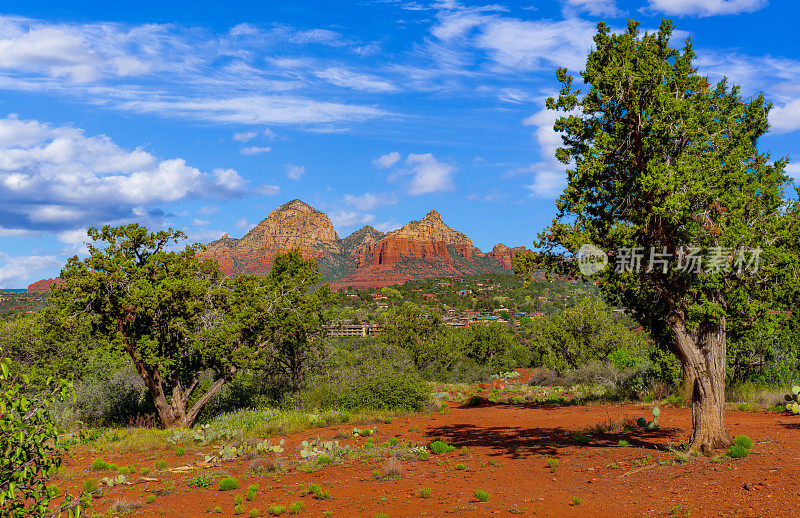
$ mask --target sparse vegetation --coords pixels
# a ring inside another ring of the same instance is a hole
[[[488,492],[481,490],[475,490],[474,495],[476,499],[480,502],[488,502],[490,498],[490,494]]]
[[[240,484],[236,478],[232,477],[222,478],[219,482],[219,491],[228,491],[238,489]]]

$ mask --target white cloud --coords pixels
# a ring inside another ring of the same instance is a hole
[[[295,165],[290,164],[285,167],[287,174],[287,178],[294,180],[298,180],[304,175],[306,171],[304,166],[300,165],[301,166]]]
[[[208,215],[216,213],[220,211],[219,207],[213,206],[204,206],[200,208],[199,212],[204,215]]]
[[[796,99],[781,106],[774,107],[769,116],[770,124],[775,131],[780,132],[788,132],[800,129],[800,99]]]
[[[240,142],[245,143],[251,140],[257,136],[257,132],[242,132],[240,133],[235,133],[233,136],[233,140]]]
[[[259,194],[270,196],[278,194],[280,191],[280,187],[275,185],[263,184],[256,187],[255,192]]]
[[[394,198],[382,193],[365,193],[361,195],[356,195],[346,194],[344,198],[346,203],[362,211],[372,210],[383,205],[391,205],[397,202]]]
[[[617,8],[615,0],[565,0],[565,10],[573,9],[579,11],[584,11],[594,16],[618,16],[622,14],[618,8]]]
[[[331,221],[335,227],[350,227],[358,225],[365,225],[374,219],[374,215],[354,211],[338,210],[330,213],[329,216]]]
[[[236,227],[243,230],[245,233],[248,232],[253,229],[256,225],[255,223],[250,223],[247,219],[243,218],[239,219],[236,223]]]
[[[566,173],[550,170],[541,170],[534,173],[534,183],[525,187],[531,191],[531,197],[542,198],[551,198],[558,197],[563,191],[567,185]]]
[[[206,226],[210,224],[210,221],[198,219],[199,218],[194,218],[192,222],[193,227],[194,226]]]
[[[402,226],[401,224],[392,219],[384,222],[378,223],[374,225],[374,228],[379,231],[385,233],[390,232],[399,228]]]
[[[272,130],[269,128],[265,128],[263,132],[263,135],[268,138],[268,139],[273,140],[277,138],[277,134]]]
[[[82,130],[66,126],[58,127],[32,120],[22,120],[10,116],[0,120],[0,207],[0,227],[57,231],[76,227],[83,224],[95,225],[104,222],[134,216],[134,209],[174,201],[192,196],[229,195],[243,193],[246,181],[236,171],[219,169],[209,174],[188,165],[180,158],[161,160],[141,149],[129,150],[119,147],[106,135],[86,136]]]
[[[791,163],[786,166],[786,171],[785,169],[786,174],[795,180],[800,182],[800,163]]]
[[[395,151],[381,156],[377,159],[373,160],[373,165],[383,168],[389,168],[396,164],[399,161],[401,157],[400,153]]]
[[[439,161],[431,154],[409,154],[406,161],[411,167],[412,180],[409,190],[409,195],[417,195],[453,189],[452,174],[455,169],[455,166]]]
[[[669,15],[678,16],[688,16],[690,15],[702,17],[743,13],[757,11],[767,5],[767,0],[649,0],[649,8]]]
[[[396,86],[389,82],[370,75],[357,73],[341,67],[331,67],[315,72],[316,76],[334,85],[363,91],[374,92],[392,92],[397,90]]]
[[[256,155],[271,152],[271,147],[250,146],[240,149],[240,154],[245,155]]]
[[[55,269],[63,266],[63,262],[54,256],[50,255],[44,256],[22,256],[12,257],[4,253],[0,252],[0,286],[6,288],[10,288],[15,286],[24,287],[32,281],[38,279],[37,273]]]

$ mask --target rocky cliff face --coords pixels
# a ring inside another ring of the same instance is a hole
[[[411,279],[454,276],[510,270],[514,249],[498,244],[490,254],[483,254],[466,235],[446,225],[437,211],[432,211],[419,221],[414,221],[386,235],[367,225],[344,239],[339,238],[326,215],[299,200],[293,200],[279,207],[241,239],[233,239],[227,236],[211,243],[200,257],[217,259],[222,271],[227,274],[267,274],[276,255],[297,248],[306,257],[318,260],[323,278],[337,288],[352,286],[357,287],[382,286],[404,282]]]
[[[61,284],[61,278],[55,278],[53,279],[46,279],[38,281],[28,286],[27,291],[29,293],[35,293],[51,291],[50,290],[52,286],[56,286]]]
[[[509,247],[502,243],[497,243],[489,254],[492,258],[496,260],[504,270],[513,271],[513,258],[518,253],[530,252],[526,247]]]

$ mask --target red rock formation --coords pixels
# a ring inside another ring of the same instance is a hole
[[[516,247],[512,248],[502,243],[498,243],[488,255],[500,263],[501,268],[509,271],[513,270],[513,258],[516,254],[521,252],[524,253],[531,252],[525,247]]]
[[[27,291],[29,293],[35,293],[46,292],[50,291],[52,286],[61,284],[61,278],[54,278],[52,279],[46,279],[38,281],[28,286]]]

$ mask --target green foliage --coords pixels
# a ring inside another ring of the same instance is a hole
[[[792,389],[791,393],[785,395],[786,405],[786,410],[796,414],[800,413],[800,386],[794,385]]]
[[[234,498],[234,504],[237,505],[241,504],[244,502],[244,498],[240,495],[236,495]]]
[[[488,492],[481,490],[475,490],[474,495],[479,502],[488,502],[490,498],[490,494]]]
[[[303,510],[305,506],[304,506],[303,502],[299,501],[295,501],[297,502],[292,502],[289,506],[289,513],[293,515],[298,514]]]
[[[436,440],[431,443],[429,447],[432,453],[437,455],[442,454],[450,453],[455,450],[455,446],[449,445],[445,442],[440,440]]]
[[[270,505],[269,508],[269,513],[275,516],[279,516],[286,512],[286,508],[283,506],[279,505],[275,504],[277,505]]]
[[[745,448],[749,450],[753,448],[754,442],[752,439],[745,435],[740,435],[733,438],[733,444]]]
[[[254,484],[249,486],[247,491],[246,498],[248,501],[252,501],[256,499],[258,489],[258,485]]]
[[[198,474],[188,485],[189,487],[198,488],[205,487],[209,487],[212,481],[213,480],[211,476],[203,474]]]
[[[570,505],[573,506],[577,506],[582,504],[582,499],[581,499],[578,497],[572,497],[574,498],[570,501]]]
[[[260,512],[256,509],[251,509],[249,512],[249,516],[252,518],[257,518],[260,514]]]
[[[234,514],[239,515],[244,513],[244,506],[241,504],[239,504],[234,507]]]
[[[551,472],[551,473],[555,473],[559,465],[559,463],[558,459],[553,458],[549,458],[548,460],[547,458],[547,465]]]
[[[432,494],[432,489],[428,488],[422,488],[421,490],[420,488],[419,496],[424,499],[430,498]]]
[[[455,470],[466,470],[466,468],[465,464],[461,463],[460,463],[455,466]]]
[[[226,491],[238,489],[240,484],[238,480],[234,477],[228,477],[222,478],[219,482],[219,491]]]
[[[118,467],[114,464],[98,458],[93,461],[90,468],[94,471],[117,471]]]
[[[618,446],[621,447],[629,447],[630,443],[626,440],[620,439],[618,442]]]
[[[325,500],[330,498],[330,494],[327,490],[323,490],[319,484],[310,484],[308,490],[313,494],[316,499]]]
[[[2,457],[0,464],[0,507],[3,511],[3,516],[14,517],[44,516],[50,503],[57,495],[57,491],[47,486],[47,480],[56,473],[61,465],[61,456],[65,449],[58,438],[59,431],[50,414],[50,407],[54,402],[65,399],[72,394],[71,385],[66,382],[47,379],[42,385],[42,391],[32,390],[29,376],[22,374],[12,374],[13,367],[8,359],[1,359],[0,364],[0,450]],[[90,505],[88,500],[78,506],[83,507]]]
[[[739,459],[745,457],[751,453],[749,449],[737,444],[733,444],[735,445],[730,446],[726,452],[728,456],[734,459]]]
[[[591,443],[591,439],[587,436],[583,434],[576,434],[574,437],[575,442],[580,445],[587,445]]]
[[[154,468],[157,470],[161,471],[166,469],[167,467],[167,463],[164,459],[160,459],[155,461],[154,462]]]
[[[178,456],[183,456],[185,453],[185,448],[181,447],[177,447],[174,451],[175,455]]]
[[[155,495],[148,495],[146,498],[146,503],[151,504],[155,501]]]
[[[221,506],[218,506],[214,507],[214,512],[218,514],[220,514],[222,513],[222,509]]]

